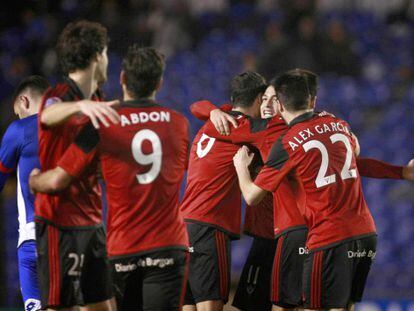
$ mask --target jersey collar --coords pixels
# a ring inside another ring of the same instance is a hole
[[[297,124],[308,120],[312,119],[315,114],[313,111],[311,111],[302,114],[298,116],[291,121],[288,126],[291,127],[292,127]]]
[[[70,88],[74,93],[80,100],[85,99],[85,97],[84,95],[74,80],[73,80],[67,76],[66,75],[63,79],[66,84],[69,85]]]
[[[153,100],[149,99],[134,99],[136,100],[131,100],[123,101],[121,104],[121,106],[128,107],[158,107],[162,106],[160,105]]]

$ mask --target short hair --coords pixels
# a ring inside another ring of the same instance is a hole
[[[156,90],[157,84],[161,81],[165,66],[165,57],[158,51],[154,48],[150,47],[140,47],[136,44],[129,47],[127,54],[123,60],[122,67],[125,74],[126,89],[136,98],[144,98],[149,96]]]
[[[41,97],[50,86],[49,82],[43,77],[38,75],[33,75],[28,77],[27,77],[21,81],[14,91],[12,99],[13,104],[14,103],[19,95],[25,91],[29,89],[32,91],[36,92]]]
[[[63,30],[58,39],[56,49],[61,69],[66,74],[73,72],[80,69],[84,69],[88,67],[93,59],[98,53],[102,53],[108,42],[107,31],[105,27],[98,23],[85,20],[80,20],[80,21],[69,23]]]
[[[316,74],[308,70],[302,69],[295,69],[284,72],[271,81],[271,85],[273,85],[276,92],[276,96],[284,105],[288,111],[294,111],[303,110],[308,107],[308,101],[316,96],[318,85],[318,78]]]
[[[235,107],[249,107],[252,105],[259,94],[264,92],[268,86],[264,77],[256,72],[248,71],[235,76],[232,80],[230,84],[230,92],[232,105]]]

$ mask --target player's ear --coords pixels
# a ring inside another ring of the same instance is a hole
[[[157,84],[156,87],[156,91],[159,91],[161,88],[163,84],[163,79],[161,76],[161,78]]]
[[[126,78],[125,71],[123,70],[121,70],[120,74],[120,78],[119,78],[121,86],[122,85],[126,85]]]
[[[315,109],[316,103],[317,96],[316,98],[316,96],[312,98],[311,97],[310,103],[310,107],[308,108],[312,109]]]

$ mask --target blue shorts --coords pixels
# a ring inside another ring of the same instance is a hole
[[[25,307],[25,311],[32,311],[41,309],[40,296],[40,292],[38,282],[37,266],[36,244],[34,240],[23,242],[18,249],[18,258],[19,274],[21,290]]]

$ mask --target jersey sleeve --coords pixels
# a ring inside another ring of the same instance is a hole
[[[375,178],[399,179],[403,179],[402,171],[403,173],[403,167],[389,164],[375,159],[367,158],[359,158],[359,156],[356,160],[358,170],[361,176]]]
[[[92,123],[87,123],[81,130],[77,136],[74,141],[65,152],[61,159],[58,161],[57,165],[66,171],[70,175],[73,177],[79,177],[88,166],[94,159],[96,155],[97,151],[97,147],[99,142],[99,134],[97,130],[93,127]]]
[[[204,100],[195,102],[190,106],[190,110],[193,115],[197,118],[201,120],[205,121],[209,120],[211,111],[212,111],[219,108],[211,102],[207,100]],[[225,104],[220,107],[220,109],[225,112],[228,112],[232,110],[232,105],[228,104]]]
[[[16,123],[12,123],[7,129],[4,135],[1,143],[0,152],[0,191],[2,190],[5,184],[10,173],[16,169],[20,153],[20,148],[22,144],[23,134],[22,130],[19,129]]]
[[[293,163],[283,146],[282,139],[284,137],[280,137],[274,144],[267,160],[265,164],[254,181],[255,185],[265,190],[270,192],[274,192],[278,187],[281,182],[284,178],[294,167]]]

